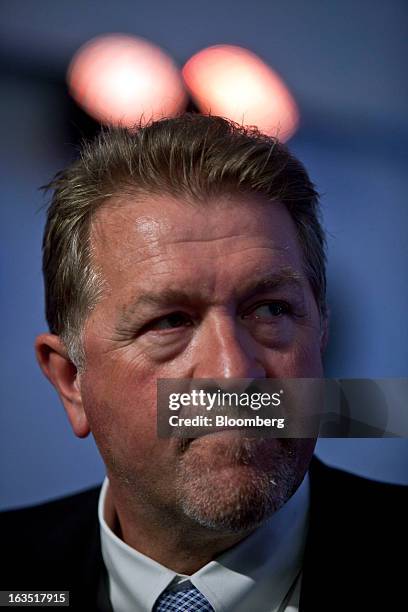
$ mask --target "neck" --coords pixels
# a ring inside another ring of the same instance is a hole
[[[205,528],[184,517],[181,521],[180,517],[159,517],[151,510],[147,513],[121,503],[121,495],[117,496],[111,485],[108,486],[105,500],[104,517],[108,525],[116,535],[131,547],[164,566],[180,574],[191,575],[203,567],[218,555],[236,544],[246,537],[252,530],[245,531],[238,534],[226,534]]]

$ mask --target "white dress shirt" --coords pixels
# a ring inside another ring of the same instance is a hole
[[[297,579],[301,569],[307,529],[310,496],[308,473],[301,485],[289,501],[266,522],[248,537],[224,553],[219,555],[191,576],[180,575],[129,546],[114,533],[105,519],[105,502],[109,481],[105,478],[100,494],[98,511],[101,534],[102,555],[108,572],[111,603],[115,612],[150,612],[161,593],[170,585],[175,585],[187,579],[207,598],[216,612],[298,612],[301,577]]]

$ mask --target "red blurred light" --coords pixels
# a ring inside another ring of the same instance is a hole
[[[260,131],[273,136],[278,136],[280,140],[288,140],[296,131],[299,121],[299,112],[294,99],[282,79],[253,52],[237,46],[217,45],[203,50],[194,55],[185,65],[182,72],[186,84],[196,104],[201,112],[224,116],[241,124],[256,125]]]
[[[136,37],[119,34],[110,34],[93,39],[80,48],[73,58],[68,69],[67,78],[70,93],[79,105],[100,122],[110,124],[120,124],[129,128],[140,121],[144,122],[166,116],[171,116],[180,112],[186,103],[186,94],[178,68],[171,59],[161,49],[147,41]]]

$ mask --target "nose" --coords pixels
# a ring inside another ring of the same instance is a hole
[[[262,364],[260,352],[256,342],[245,328],[241,327],[233,317],[225,313],[217,313],[202,324],[202,328],[196,348],[197,352],[195,361],[197,365],[194,373],[195,378],[227,379],[246,378],[266,378],[266,371]]]

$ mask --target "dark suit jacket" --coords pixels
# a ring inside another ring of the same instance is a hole
[[[407,562],[406,557],[407,487],[375,482],[332,468],[313,458],[310,469],[311,487],[311,517],[304,560],[300,607],[300,612],[368,611],[395,612],[406,607]],[[0,513],[0,535],[2,566],[0,573],[0,590],[70,590],[70,609],[87,611],[111,611],[107,587],[107,576],[101,553],[97,505],[100,486],[78,494],[37,506]]]

